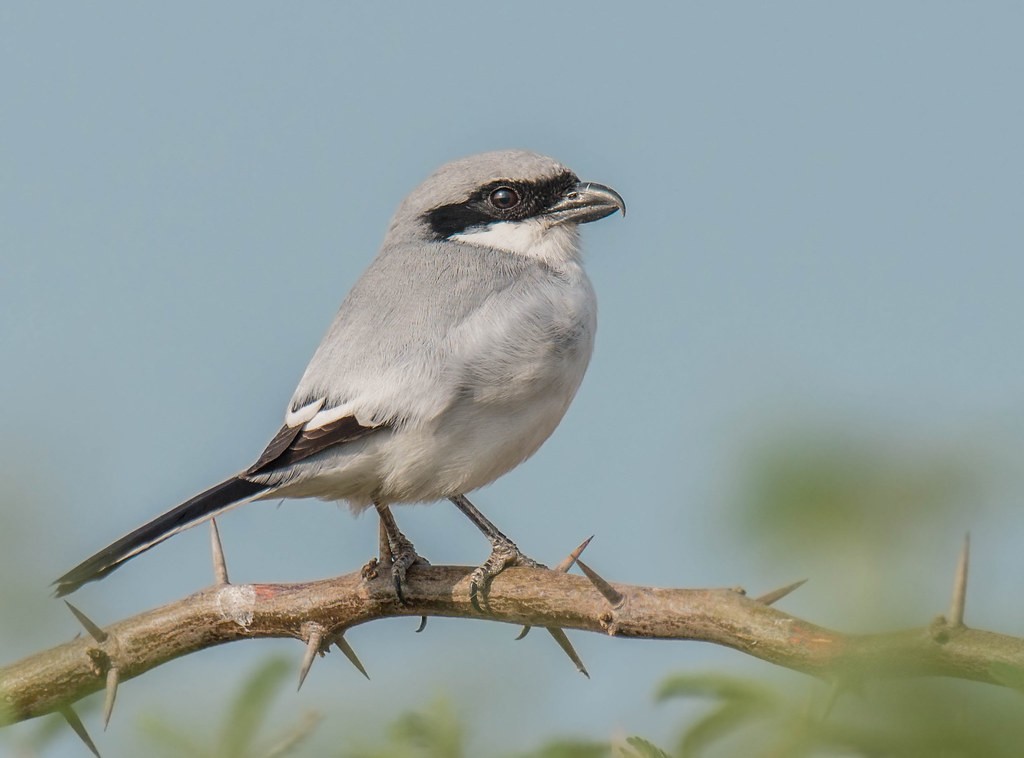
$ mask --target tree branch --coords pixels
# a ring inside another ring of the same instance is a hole
[[[831,680],[868,676],[939,675],[999,684],[993,663],[1024,669],[1024,640],[965,627],[940,617],[925,627],[888,633],[851,635],[817,626],[769,607],[777,592],[754,600],[733,589],[662,589],[605,582],[587,566],[587,577],[534,568],[511,568],[495,578],[483,609],[471,603],[468,581],[471,567],[415,566],[409,572],[406,606],[397,602],[389,574],[365,579],[359,571],[332,579],[296,584],[217,585],[182,599],[103,628],[83,620],[90,634],[0,669],[0,704],[7,721],[18,721],[69,708],[70,703],[104,688],[111,680],[115,686],[177,657],[235,640],[268,637],[293,637],[307,644],[307,663],[336,643],[353,658],[355,654],[341,636],[350,627],[385,617],[408,616],[445,616],[595,632],[621,637],[705,641],[729,647],[775,664]]]

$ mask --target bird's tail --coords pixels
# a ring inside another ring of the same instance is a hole
[[[126,535],[79,564],[57,580],[55,595],[59,597],[72,593],[84,584],[102,578],[131,558],[145,551],[177,533],[250,500],[269,489],[266,485],[258,484],[239,477],[233,477],[203,492]]]

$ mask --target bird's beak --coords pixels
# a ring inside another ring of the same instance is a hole
[[[591,182],[580,182],[569,188],[557,202],[545,211],[545,215],[560,223],[587,223],[604,218],[620,210],[625,215],[625,203],[622,197],[614,190],[606,186]]]

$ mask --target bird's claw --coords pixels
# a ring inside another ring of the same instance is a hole
[[[399,602],[403,605],[408,604],[405,591],[407,570],[414,564],[429,566],[429,561],[417,554],[412,543],[407,540],[392,550],[391,574],[395,592]]]
[[[470,576],[470,599],[475,608],[480,610],[479,597],[486,594],[493,579],[508,567],[517,566],[535,568],[546,568],[543,565],[523,554],[511,540],[505,539],[496,541],[492,545],[492,552],[486,561],[472,572]]]

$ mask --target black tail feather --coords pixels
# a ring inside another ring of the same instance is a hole
[[[126,535],[84,561],[57,580],[55,595],[59,597],[72,593],[84,584],[102,578],[131,558],[149,549],[172,535],[245,501],[267,490],[267,486],[236,477],[225,481],[194,497]]]

